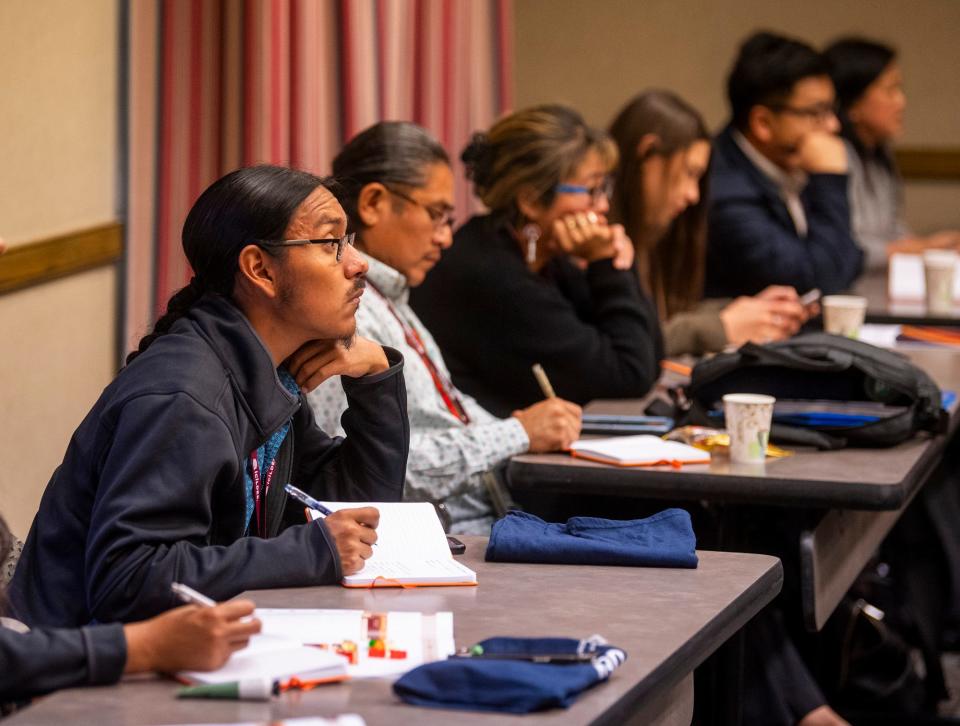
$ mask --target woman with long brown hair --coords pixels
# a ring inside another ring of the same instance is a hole
[[[706,254],[706,222],[707,172],[710,156],[710,138],[701,116],[689,105],[670,91],[651,90],[638,95],[621,110],[609,128],[620,156],[611,203],[611,219],[622,222],[636,250],[636,269],[642,288],[654,301],[662,324],[667,355],[700,354],[751,340],[761,342],[783,339],[795,333],[808,316],[792,287],[772,286],[753,297],[703,300]]]

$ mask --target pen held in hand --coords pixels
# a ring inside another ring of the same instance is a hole
[[[555,398],[556,395],[552,386],[541,364],[537,363],[532,366],[532,371],[543,393],[546,398]]]
[[[214,607],[218,604],[213,600],[182,583],[175,582],[171,584],[171,589],[178,598],[185,603],[199,605],[205,607]]]
[[[293,485],[289,483],[284,486],[284,489],[288,495],[300,502],[310,509],[317,511],[322,518],[332,514],[334,512],[314,498]],[[376,543],[370,546],[376,546]]]
[[[330,509],[317,500],[293,485],[289,483],[284,486],[284,489],[288,495],[305,505],[307,507],[317,512],[324,517],[333,513]]]

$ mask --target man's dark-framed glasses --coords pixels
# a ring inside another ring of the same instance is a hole
[[[455,219],[452,208],[439,209],[427,205],[400,191],[391,187],[384,185],[388,192],[408,202],[425,210],[429,217],[433,226],[435,232],[440,231],[443,227],[448,226],[452,229],[455,224]]]
[[[354,245],[356,233],[350,232],[339,238],[309,239],[277,240],[256,240],[255,244],[262,247],[273,247],[298,246],[312,244],[320,244],[335,245],[336,249],[336,262],[340,261],[345,247]]]
[[[822,104],[817,104],[807,107],[797,107],[787,104],[773,104],[768,107],[776,113],[787,113],[819,123],[823,123],[827,121],[832,117],[836,116],[838,112],[838,106],[835,104],[824,103]]]

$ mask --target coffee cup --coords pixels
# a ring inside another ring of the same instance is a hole
[[[948,313],[952,311],[953,301],[954,279],[958,262],[960,257],[956,251],[950,250],[926,250],[923,255],[926,291],[927,312],[938,313]]]
[[[768,395],[745,393],[724,394],[723,399],[726,428],[730,438],[730,461],[742,463],[761,462],[765,460],[772,420],[775,398]]]
[[[845,295],[830,295],[822,298],[824,332],[857,339],[865,318],[867,301],[864,297]]]

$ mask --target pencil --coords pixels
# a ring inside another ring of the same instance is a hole
[[[532,371],[543,393],[546,398],[555,398],[556,395],[552,386],[542,366],[538,363],[532,366]]]
[[[670,371],[685,376],[690,376],[692,372],[692,367],[668,360],[661,360],[660,365],[663,370]]]

